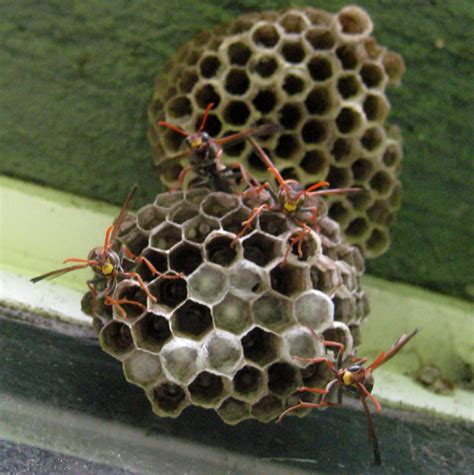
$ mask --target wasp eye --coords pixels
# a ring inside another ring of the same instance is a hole
[[[201,137],[201,138],[203,142],[207,142],[209,140],[209,136],[207,132],[202,132]]]

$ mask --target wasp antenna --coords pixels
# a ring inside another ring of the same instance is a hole
[[[203,115],[200,126],[199,127],[197,131],[198,132],[202,132],[202,131],[204,128],[208,118],[209,112],[213,107],[214,105],[214,103],[209,103],[206,108]]]
[[[329,182],[325,181],[321,181],[310,186],[303,191],[307,193],[310,192],[322,187],[327,187],[330,185]]]
[[[84,259],[76,258],[68,258],[63,261],[64,264],[73,262],[78,263],[82,263],[88,265],[99,265],[99,263],[97,261]]]
[[[57,269],[49,272],[33,278],[29,280],[33,283],[36,283],[40,281],[45,279],[58,277],[69,272],[81,269],[89,266],[89,264],[80,264],[82,265],[78,265]]]
[[[169,129],[185,137],[187,137],[190,135],[184,131],[176,126],[174,126],[174,125],[164,121],[160,121],[159,124],[160,125]]]

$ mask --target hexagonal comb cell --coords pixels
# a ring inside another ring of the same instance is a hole
[[[289,301],[273,293],[266,293],[252,303],[252,311],[254,322],[265,328],[276,331],[280,331],[293,323],[293,319],[291,311],[291,306]]]
[[[312,333],[309,328],[297,326],[288,330],[284,334],[284,339],[286,344],[285,349],[285,354],[287,361],[289,361],[293,364],[299,366],[307,366],[308,362],[300,361],[296,358],[312,358],[322,356],[324,355],[324,348],[322,340],[318,339],[317,334]]]
[[[266,23],[268,24],[263,24],[257,27],[254,32],[252,38],[256,46],[261,46],[265,48],[271,48],[275,46],[279,40],[280,36],[277,29],[273,25]]]
[[[146,258],[153,266],[158,272],[165,273],[168,269],[167,257],[165,253],[157,251],[153,249],[147,249],[143,251],[142,256]],[[144,282],[149,282],[155,278],[156,276],[148,266],[144,262],[140,262],[136,268],[136,272],[140,275]]]
[[[167,192],[159,194],[156,198],[154,204],[159,207],[168,208],[172,206],[183,199],[183,193],[179,191],[170,191],[172,192]]]
[[[177,382],[184,384],[188,384],[194,377],[197,371],[197,366],[198,350],[193,342],[188,342],[183,339],[176,340],[176,338],[165,346],[160,353],[164,368],[171,377]]]
[[[267,395],[259,401],[252,406],[251,413],[254,417],[263,422],[268,422],[273,419],[277,418],[283,411],[283,405],[281,400],[277,396],[271,395]]]
[[[226,330],[235,334],[239,334],[251,325],[251,318],[249,305],[247,301],[230,293],[225,296],[225,297],[220,303],[214,306],[213,311],[214,320],[216,327]]]
[[[246,103],[238,101],[233,101],[228,104],[224,110],[223,118],[226,122],[233,126],[243,126],[247,123],[250,116],[250,108]]]
[[[336,266],[321,266],[313,266],[310,271],[310,275],[314,289],[319,290],[324,293],[330,296],[341,286],[342,280],[335,267]]]
[[[217,410],[217,412],[224,422],[231,425],[236,424],[241,421],[249,417],[250,410],[250,406],[246,402],[240,401],[232,397],[230,397],[225,400]]]
[[[276,360],[279,353],[281,343],[279,338],[274,334],[267,332],[260,328],[256,327],[245,335],[241,340],[245,357],[249,360],[261,366],[264,366]]]
[[[147,297],[145,293],[139,285],[131,285],[130,281],[126,282],[120,283],[115,293],[115,297],[118,302],[122,300],[129,302],[130,303],[121,303],[114,307],[114,310],[118,316],[125,318],[129,320],[138,317],[145,312],[147,301]]]
[[[181,229],[175,225],[173,225],[170,223],[165,223],[152,233],[150,240],[150,245],[155,248],[163,250],[167,250],[171,248],[181,240]]]
[[[163,346],[171,337],[171,333],[168,321],[165,317],[151,312],[149,312],[136,322],[133,328],[133,332],[137,346],[146,350],[156,353],[160,351]]]
[[[237,196],[232,195],[225,193],[213,193],[207,197],[202,204],[202,210],[208,215],[212,217],[221,218],[229,212],[235,209],[238,205],[238,200]]]
[[[235,395],[239,398],[252,402],[262,393],[264,382],[264,377],[262,371],[250,365],[246,365],[235,374],[233,382]]]
[[[314,81],[323,81],[327,80],[332,77],[333,71],[333,67],[331,61],[327,57],[323,56],[315,56],[310,59],[307,65],[309,73],[311,77]]]
[[[247,90],[250,84],[249,79],[244,69],[236,68],[232,68],[227,74],[225,81],[225,90],[231,94],[240,95],[244,94]]]
[[[223,378],[214,374],[207,372],[201,372],[188,387],[192,401],[197,405],[208,407],[214,405],[226,395],[226,390],[223,382]]]
[[[213,303],[221,299],[227,287],[227,277],[225,272],[218,266],[210,264],[202,264],[199,268],[189,279],[189,291],[191,297],[199,301],[207,303]]]
[[[121,243],[127,246],[132,253],[136,255],[140,255],[141,253],[148,244],[148,236],[141,231],[137,228],[130,231],[127,235],[120,239]]]
[[[161,374],[161,365],[159,357],[143,351],[135,351],[135,352],[123,362],[123,366],[125,377],[130,382],[145,388],[155,383]]]
[[[182,243],[171,251],[169,256],[170,262],[170,266],[174,271],[188,275],[195,271],[203,262],[203,256],[200,248],[189,243]]]
[[[133,349],[133,342],[131,332],[129,326],[124,323],[113,321],[103,327],[99,335],[99,339],[102,347],[108,353],[117,358],[120,358],[124,356]]]
[[[222,226],[224,230],[236,234],[238,234],[241,230],[243,226],[241,223],[249,217],[250,210],[247,210],[240,208],[239,209],[226,216],[222,221]]]
[[[152,405],[153,410],[159,415],[173,417],[177,417],[186,406],[187,405],[186,394],[183,389],[183,388],[176,384],[170,382],[166,382],[161,384],[152,390],[149,395]]]
[[[214,77],[217,73],[221,64],[217,56],[213,55],[205,56],[201,61],[200,66],[200,71],[201,75],[205,78],[209,78]]]
[[[308,42],[314,50],[326,50],[331,49],[335,45],[336,39],[334,34],[330,31],[323,29],[319,28],[315,28],[307,31],[305,37]]]
[[[265,213],[259,217],[259,228],[265,233],[277,237],[285,233],[289,230],[288,220],[283,214],[277,213]]]
[[[155,296],[157,300],[157,304],[166,308],[164,309],[171,309],[177,306],[187,298],[187,285],[185,279],[172,279],[158,278],[148,286],[150,293]]]
[[[281,247],[281,243],[261,233],[257,232],[243,241],[242,244],[244,252],[244,257],[248,260],[258,265],[263,267],[270,263],[275,258],[280,255]]]
[[[342,288],[338,290],[333,298],[334,306],[334,314],[335,320],[341,321],[347,323],[351,323],[356,315],[356,305],[354,296],[345,288]]]
[[[298,322],[317,331],[321,331],[331,323],[333,319],[334,306],[331,300],[323,293],[315,290],[311,290],[298,298],[295,302],[295,317]]]
[[[137,217],[138,226],[142,229],[146,231],[150,231],[151,230],[160,224],[165,220],[166,214],[155,206],[153,205],[147,205],[138,212]]]
[[[200,339],[212,329],[212,319],[210,311],[207,306],[188,300],[185,304],[178,308],[173,315],[172,322],[174,332],[193,339]]]
[[[333,100],[332,95],[330,89],[326,86],[321,86],[319,87],[314,87],[309,93],[306,98],[304,103],[307,110],[310,114],[316,114],[321,115],[325,114],[330,111],[334,107],[332,106]]]
[[[283,90],[290,96],[295,95],[300,93],[304,90],[305,84],[303,79],[298,76],[294,74],[289,74],[284,78],[283,85]]]
[[[211,231],[218,229],[219,226],[217,222],[211,219],[201,216],[197,216],[197,217],[183,226],[184,231],[184,235],[187,240],[197,243],[202,243]]]
[[[353,338],[349,329],[344,323],[338,322],[334,322],[331,328],[324,331],[323,336],[326,341],[331,341],[341,343],[345,346],[345,354],[350,354],[352,350],[353,344]]]
[[[257,110],[263,113],[267,113],[271,112],[274,108],[276,104],[277,100],[274,93],[270,90],[261,90],[255,97],[252,102]]]
[[[193,218],[197,213],[197,208],[189,205],[188,203],[184,202],[177,206],[169,213],[168,218],[171,221],[177,224],[182,224],[187,221]]]
[[[336,17],[338,25],[342,34],[350,40],[368,37],[372,31],[373,27],[372,21],[365,11],[358,7],[354,6],[348,6],[343,8]]]
[[[236,259],[237,255],[236,246],[232,246],[233,238],[226,235],[214,235],[205,243],[205,248],[207,260],[223,267],[230,267]]]
[[[290,297],[299,293],[306,289],[308,287],[309,279],[308,269],[302,266],[296,266],[289,264],[282,263],[271,270],[270,275],[272,289],[281,294]]]
[[[297,386],[297,372],[295,368],[287,363],[275,363],[268,368],[268,387],[271,392],[279,396],[284,396],[289,394]]]
[[[227,53],[229,58],[230,63],[235,65],[244,66],[249,59],[252,53],[251,49],[246,43],[240,42],[236,42],[230,45],[229,45]]]
[[[210,367],[216,371],[226,373],[232,372],[243,356],[242,348],[238,338],[225,332],[216,332],[209,338],[204,347],[207,354],[207,360]]]

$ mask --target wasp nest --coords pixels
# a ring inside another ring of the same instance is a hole
[[[370,36],[373,25],[368,15],[357,6],[348,6],[335,15],[311,8],[292,9],[281,12],[262,12],[242,16],[231,25],[204,32],[184,47],[160,74],[149,110],[150,127],[149,138],[153,146],[155,162],[160,165],[160,176],[164,184],[173,186],[184,164],[170,159],[178,152],[182,138],[158,126],[158,121],[167,120],[186,130],[193,131],[197,120],[209,102],[215,104],[207,124],[207,130],[213,136],[224,136],[262,122],[280,123],[284,130],[262,142],[284,177],[294,178],[305,185],[327,179],[333,188],[359,186],[368,189],[371,193],[329,197],[329,215],[339,222],[347,242],[358,245],[366,257],[374,257],[383,253],[389,246],[388,228],[400,203],[400,184],[398,178],[402,154],[400,139],[396,129],[385,124],[390,105],[385,95],[385,86],[399,83],[404,70],[402,57],[383,48]],[[267,179],[266,169],[247,142],[243,142],[226,149],[225,163],[241,161],[252,174],[263,180]]]
[[[134,253],[146,256],[159,272],[180,272],[180,278],[168,279],[155,276],[143,262],[133,265],[157,301],[149,299],[135,280],[121,280],[114,291],[114,299],[139,302],[147,306],[145,311],[139,306],[123,302],[126,318],[117,308],[99,303],[95,323],[103,349],[122,362],[126,379],[144,389],[155,413],[161,416],[177,417],[189,404],[214,409],[226,423],[235,424],[249,417],[263,421],[273,420],[300,395],[294,391],[298,385],[324,383],[328,376],[326,365],[310,365],[296,360],[294,356],[315,357],[325,355],[324,345],[312,333],[345,343],[349,352],[357,342],[359,325],[368,311],[365,295],[360,288],[359,278],[363,271],[363,258],[356,248],[341,243],[338,225],[327,216],[319,220],[320,233],[312,232],[305,240],[302,257],[290,251],[285,259],[289,239],[298,229],[280,213],[262,213],[251,232],[233,242],[256,201],[235,195],[194,188],[186,192],[170,192],[158,195],[154,203],[140,209],[135,220],[128,221],[119,240]],[[91,315],[90,294],[85,294],[83,310]]]

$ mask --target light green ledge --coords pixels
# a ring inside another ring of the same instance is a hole
[[[83,326],[88,326],[91,320],[80,312],[80,299],[85,290],[85,281],[89,275],[88,270],[74,272],[54,281],[32,285],[27,279],[61,266],[65,257],[86,257],[91,248],[101,244],[106,229],[118,212],[118,208],[0,176],[0,191],[2,240],[0,258],[0,302],[24,307]],[[474,394],[457,388],[450,396],[436,395],[420,386],[412,377],[424,365],[436,365],[445,377],[455,382],[460,380],[467,366],[474,367],[474,306],[464,301],[440,295],[415,287],[366,276],[363,283],[371,301],[371,316],[363,327],[363,345],[359,352],[372,358],[388,347],[402,334],[421,326],[422,331],[397,357],[377,372],[375,395],[395,405],[413,406],[442,414],[474,420]]]

